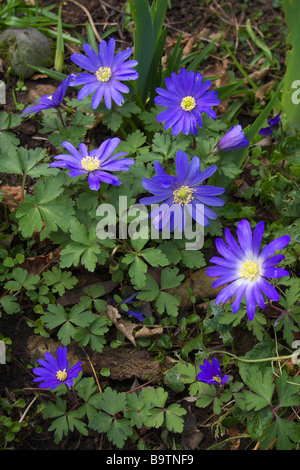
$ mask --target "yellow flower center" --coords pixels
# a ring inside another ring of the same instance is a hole
[[[97,79],[100,81],[105,82],[109,80],[112,74],[111,69],[108,67],[100,67],[96,73]]]
[[[99,169],[100,165],[100,160],[96,157],[87,156],[81,160],[81,164],[84,169],[88,171],[93,171]]]
[[[249,261],[251,260],[244,262],[241,269],[241,277],[244,277],[251,280],[258,276],[259,274],[259,268],[258,264],[253,261]]]
[[[52,96],[51,94],[48,98],[48,99],[52,100]]]
[[[181,186],[181,187],[173,192],[174,198],[174,202],[179,204],[181,205],[185,205],[189,203],[193,198],[192,194],[193,190],[187,186]]]
[[[181,102],[181,108],[186,111],[190,111],[194,109],[196,105],[196,103],[195,99],[191,96],[187,96],[183,98]]]
[[[222,381],[221,377],[217,375],[218,376],[213,376],[212,379],[219,383],[223,382]]]
[[[68,375],[66,371],[66,370],[65,368],[62,372],[61,370],[57,371],[57,372],[56,376],[59,381],[64,381],[66,380]]]

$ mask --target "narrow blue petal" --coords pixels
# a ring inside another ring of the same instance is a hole
[[[262,277],[261,277],[259,281],[259,286],[264,294],[270,299],[274,301],[278,301],[280,299],[280,295],[279,294],[276,290],[267,280]]]
[[[287,236],[278,237],[280,238],[276,239],[264,247],[260,254],[260,260],[264,260],[275,254],[276,251],[282,249],[286,247],[290,241],[290,236],[286,235]]]
[[[248,284],[248,285],[245,292],[245,298],[247,306],[247,315],[250,321],[251,321],[254,319],[256,307],[256,302],[254,292],[253,293],[254,288],[252,284]]]
[[[252,251],[255,257],[256,256],[257,257],[259,255],[260,247],[264,233],[264,222],[262,221],[260,221],[256,226],[254,229],[253,233],[252,246]]]
[[[239,244],[241,248],[244,252],[246,254],[250,252],[251,254],[252,252],[252,232],[250,224],[248,220],[244,219],[238,223],[237,226],[237,234],[239,242]]]
[[[270,278],[280,278],[284,276],[289,276],[289,272],[288,271],[281,268],[274,267],[264,268],[264,276]]]

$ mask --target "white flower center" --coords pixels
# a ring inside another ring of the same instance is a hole
[[[100,165],[100,160],[96,157],[87,156],[81,160],[81,164],[83,168],[87,171],[93,171],[99,169]]]
[[[196,103],[195,99],[191,96],[187,96],[183,98],[181,102],[181,108],[186,111],[190,111],[194,109],[196,105]]]
[[[193,198],[192,194],[193,190],[190,187],[186,186],[181,186],[181,187],[173,192],[174,198],[174,202],[179,204],[181,205],[185,205],[189,203]]]
[[[245,277],[246,279],[253,280],[257,277],[259,276],[260,272],[259,265],[255,262],[251,260],[248,260],[242,264],[241,271],[240,270],[241,277]]]
[[[98,80],[102,82],[105,82],[109,80],[112,74],[111,69],[108,67],[101,67],[97,70],[96,75]]]
[[[223,382],[222,381],[221,377],[218,375],[217,376],[213,376],[213,378],[212,379],[219,383]]]
[[[63,382],[64,381],[66,380],[68,375],[66,371],[66,369],[62,370],[64,371],[59,370],[57,371],[56,376],[58,380]]]

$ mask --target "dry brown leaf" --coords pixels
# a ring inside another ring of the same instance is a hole
[[[34,102],[41,98],[42,96],[47,95],[52,95],[57,89],[58,88],[54,86],[49,84],[37,84],[33,89],[29,90],[29,92],[28,96],[30,101]]]
[[[21,186],[14,186],[5,185],[1,186],[1,188],[4,192],[15,199],[17,201],[15,201],[9,197],[5,196],[3,197],[2,202],[3,204],[7,206],[10,212],[12,212],[18,208],[19,204],[21,201]],[[24,194],[26,194],[26,192],[24,189]]]
[[[47,78],[50,78],[45,74],[40,73],[36,73],[31,77],[30,78],[30,79],[35,81],[36,80]]]
[[[272,81],[265,84],[258,89],[255,93],[255,98],[263,102],[265,101],[265,98],[268,91],[272,88],[274,84],[274,80],[272,80]]]
[[[52,252],[46,255],[39,255],[34,257],[30,257],[26,258],[22,264],[20,266],[28,271],[28,274],[40,274],[45,271],[49,269],[52,264],[58,259],[60,251],[60,249],[57,249]]]
[[[154,336],[152,335],[162,334],[163,332],[163,328],[162,326],[154,325],[147,327],[144,324],[143,327],[136,332],[135,337],[136,338]]]
[[[121,319],[121,320],[115,323],[116,328],[122,333],[123,333],[126,338],[135,346],[136,346],[136,343],[132,333],[133,331],[138,325],[136,324],[131,323]]]
[[[121,316],[120,314],[116,308],[108,304],[107,309],[103,314],[108,318],[115,324],[120,318],[121,320]]]
[[[218,88],[225,85],[229,83],[229,79],[227,71],[228,65],[228,61],[229,60],[225,59],[221,62],[216,62],[212,65],[207,66],[203,71],[202,74],[203,78],[205,78],[215,76],[220,76],[220,78],[219,78],[213,82],[214,86],[214,88]]]
[[[121,315],[120,314],[116,308],[108,304],[106,312],[101,313],[111,320],[118,330],[122,332],[128,340],[129,339],[135,347],[137,345],[136,344],[132,334],[132,331],[136,328],[137,324],[130,323],[125,321],[121,319]]]
[[[252,73],[249,76],[252,81],[256,83],[257,82],[261,80],[266,76],[270,69],[270,67],[265,67]],[[248,80],[246,80],[245,83],[246,85],[248,82]]]
[[[196,38],[192,37],[190,38],[189,38],[184,48],[183,49],[182,58],[183,58],[189,55],[192,51],[193,46]]]
[[[154,335],[163,333],[163,327],[157,325],[153,325],[149,327],[147,327],[144,325],[133,335],[134,330],[141,326],[140,322],[139,324],[128,322],[121,318],[121,316],[116,308],[110,305],[107,306],[107,311],[102,313],[108,318],[109,318],[119,331],[121,331],[130,342],[135,346],[136,346],[135,338],[148,337]]]

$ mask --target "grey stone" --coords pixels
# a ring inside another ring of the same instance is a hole
[[[33,28],[26,28],[22,29],[14,28],[7,28],[0,36],[0,55],[3,59],[7,67],[11,66],[14,74],[19,77],[25,79],[30,77],[35,71],[27,65],[46,66],[50,58],[51,46],[50,42],[46,36],[39,31]]]

